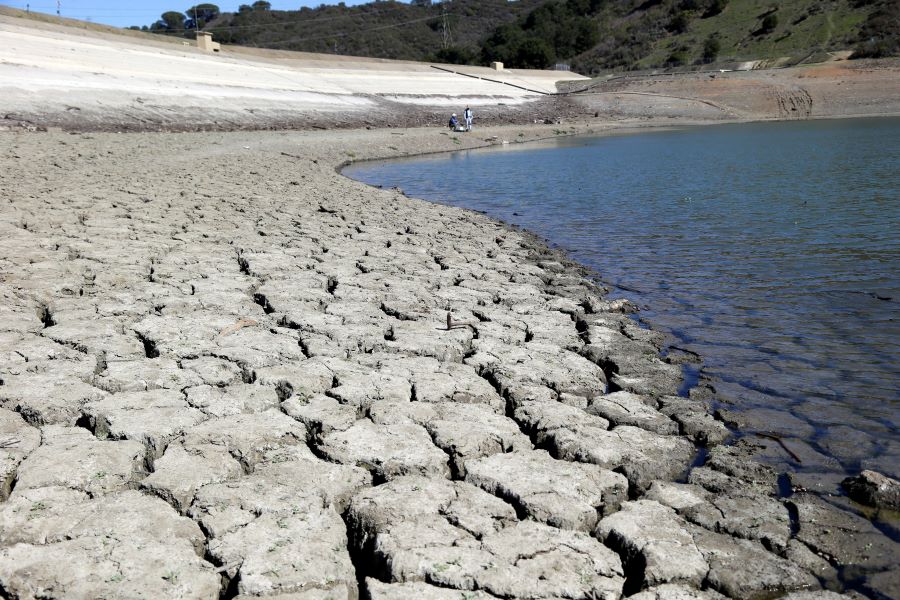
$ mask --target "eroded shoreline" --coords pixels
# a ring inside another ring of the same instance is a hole
[[[809,493],[780,498],[776,473],[748,459],[744,445],[722,446],[728,430],[708,416],[701,387],[689,399],[677,396],[682,369],[658,358],[660,337],[640,328],[597,288],[534,238],[472,212],[427,203],[348,180],[334,170],[343,161],[476,147],[523,131],[533,140],[558,126],[483,129],[457,142],[437,129],[321,132],[90,135],[7,133],[0,175],[3,317],[0,405],[5,503],[0,504],[0,586],[10,597],[29,597],[47,589],[59,597],[121,596],[153,589],[152,597],[433,598],[613,598],[647,589],[640,597],[755,598],[843,585],[889,595],[898,546],[867,522]],[[710,447],[706,463],[675,484],[702,445]],[[446,329],[447,309],[461,326]]]

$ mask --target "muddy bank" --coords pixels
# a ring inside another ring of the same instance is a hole
[[[126,134],[4,133],[0,182],[0,312],[0,448],[4,500],[0,505],[0,588],[8,597],[146,597],[446,598],[704,598],[823,597],[823,588],[896,596],[897,544],[840,500],[786,491],[777,473],[750,460],[751,444],[723,445],[730,432],[705,409],[713,390],[701,385],[684,398],[681,365],[659,358],[660,339],[628,318],[626,305],[604,299],[604,290],[533,238],[473,213],[411,199],[396,190],[376,190],[341,177],[334,169],[345,161],[455,149],[555,134],[555,127],[490,129],[459,137],[438,129],[285,133]]]

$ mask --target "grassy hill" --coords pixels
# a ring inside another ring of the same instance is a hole
[[[336,5],[290,11],[261,10],[250,7],[235,13],[225,13],[207,25],[205,29],[213,32],[215,39],[226,43],[291,50],[410,60],[440,59],[449,62],[475,62],[481,42],[499,24],[513,22],[546,0],[521,0],[515,3],[504,0],[454,0],[448,12],[449,42],[444,44],[441,5],[427,3],[411,4],[393,1],[382,1],[351,7]]]
[[[858,56],[884,56],[900,54],[900,1],[880,0],[622,0],[450,0],[443,5],[424,0],[412,2],[381,1],[353,7],[338,5],[287,11],[271,11],[265,1],[242,6],[238,12],[217,14],[200,24],[222,42],[250,46],[386,58],[484,64],[497,59],[510,66],[544,68],[556,62],[567,62],[580,73],[593,74],[609,70],[627,70],[755,60],[801,59],[823,52],[855,49]],[[190,36],[191,21],[180,25],[176,17],[174,25],[161,21],[148,28],[159,33]],[[450,36],[445,38],[445,24],[449,25]]]

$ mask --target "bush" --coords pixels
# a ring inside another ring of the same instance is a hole
[[[858,42],[850,58],[880,58],[900,55],[900,5],[890,2],[875,9],[869,16],[861,28]]]
[[[687,53],[683,50],[680,49],[675,51],[666,59],[665,66],[669,66],[673,67],[682,66],[688,64],[689,60]]]
[[[714,16],[719,14],[725,9],[728,4],[728,0],[712,0],[706,10],[703,16],[706,18]]]
[[[718,38],[714,36],[710,36],[705,41],[703,46],[702,57],[703,62],[710,63],[715,61],[721,49],[721,44]]]
[[[683,33],[687,30],[690,23],[690,15],[685,11],[680,11],[674,15],[670,21],[667,27],[669,30],[677,34]]]
[[[776,14],[772,13],[765,16],[763,19],[759,33],[762,34],[767,34],[773,32],[777,28],[778,24],[778,18]]]

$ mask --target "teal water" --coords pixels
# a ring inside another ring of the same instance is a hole
[[[837,477],[866,467],[900,475],[900,391],[900,119],[853,120],[729,125],[642,134],[558,139],[551,143],[525,144],[406,160],[352,165],[344,173],[372,185],[400,187],[407,195],[473,209],[537,233],[599,272],[602,280],[642,307],[640,319],[672,335],[676,344],[703,356],[702,373],[712,377],[724,407],[738,412],[745,425],[742,432],[771,431],[787,437],[804,462],[793,467]]]

